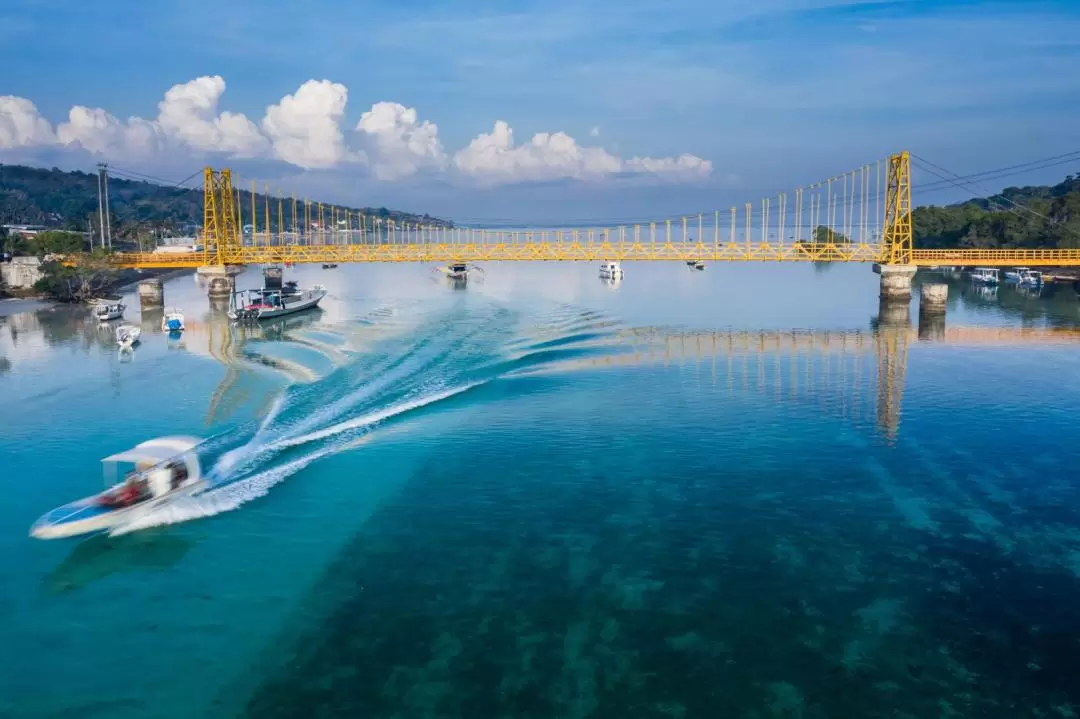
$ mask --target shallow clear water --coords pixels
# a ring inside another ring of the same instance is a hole
[[[1080,393],[1080,341],[1080,302],[1069,287],[1030,297],[1005,287],[988,296],[953,279],[945,324],[920,320],[916,299],[906,316],[878,315],[877,278],[866,267],[711,266],[702,274],[677,265],[628,264],[622,284],[603,283],[592,265],[487,265],[484,279],[455,290],[420,266],[294,268],[292,278],[329,287],[323,310],[252,328],[232,328],[189,275],[166,283],[167,304],[184,307],[190,328],[178,342],[159,333],[160,316],[146,315],[142,345],[123,356],[83,310],[43,309],[0,318],[0,454],[6,499],[0,511],[0,716],[699,717],[1037,717],[1080,713],[1080,452],[1071,440]],[[99,458],[163,433],[207,436],[200,457],[216,488],[151,515],[115,536],[47,542],[26,538],[40,513],[100,488]],[[127,319],[139,320],[137,300],[129,295]],[[240,286],[260,281],[253,269]]]

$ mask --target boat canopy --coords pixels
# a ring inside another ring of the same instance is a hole
[[[196,437],[175,436],[156,438],[139,444],[129,450],[112,455],[100,461],[104,462],[123,462],[156,464],[171,459],[192,449],[201,441]]]

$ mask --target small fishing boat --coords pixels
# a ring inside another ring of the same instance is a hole
[[[624,274],[618,262],[609,261],[611,262],[605,262],[600,265],[599,274],[601,278],[610,279],[622,279]]]
[[[1041,286],[1044,282],[1042,273],[1039,270],[1025,269],[1019,277],[1019,284],[1025,286]]]
[[[970,278],[972,282],[985,285],[997,285],[999,282],[999,270],[995,268],[976,267],[971,273]]]
[[[184,316],[182,312],[176,308],[170,308],[165,311],[162,320],[162,332],[181,332],[185,329]]]
[[[326,288],[321,285],[314,285],[311,289],[298,291],[294,294],[285,294],[283,289],[273,289],[241,290],[233,293],[230,300],[229,318],[236,320],[257,320],[283,316],[316,307],[327,294]]]
[[[31,527],[30,536],[41,539],[64,538],[107,530],[136,519],[177,497],[194,495],[209,486],[203,477],[195,448],[201,440],[195,437],[172,436],[148,440],[127,451],[112,455],[102,460],[107,486],[105,491],[56,508],[39,518]],[[132,466],[122,481],[117,482],[119,467]]]
[[[124,312],[127,307],[121,303],[109,303],[107,304],[98,304],[95,308],[95,315],[99,321],[104,322],[122,318]]]
[[[124,324],[116,327],[115,334],[118,345],[123,348],[132,346],[138,343],[141,337],[141,327],[133,325]]]

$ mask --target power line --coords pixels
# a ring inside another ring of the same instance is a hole
[[[1019,217],[1023,217],[1014,209],[1027,212],[1051,224],[1059,227],[1070,234],[1076,236],[1080,235],[1058,221],[1034,210],[1030,207],[1016,202],[1002,194],[993,192],[978,184],[962,177],[925,159],[912,154],[912,158],[929,167],[921,168],[947,181],[962,189],[966,189],[963,184],[973,187],[984,193],[991,202],[996,202],[998,198],[1011,205],[1012,208],[1002,208]],[[936,169],[953,176],[953,178],[946,177],[929,168],[936,168]]]

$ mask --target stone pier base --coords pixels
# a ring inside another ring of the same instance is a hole
[[[211,300],[215,300],[228,299],[234,290],[235,283],[233,277],[226,275],[210,277],[208,285],[208,295]]]
[[[911,289],[912,281],[917,269],[914,265],[886,265],[875,263],[872,270],[881,276],[880,285],[880,295],[881,300],[898,301],[906,301],[910,300],[912,293]]]
[[[933,314],[945,314],[948,295],[948,284],[922,284],[920,288],[921,292],[920,297],[920,314],[926,313]]]
[[[138,295],[141,308],[159,308],[164,306],[164,293],[162,280],[157,278],[143,280],[138,283]]]

